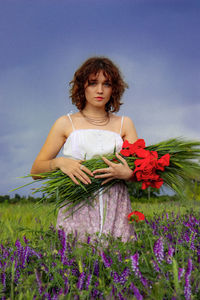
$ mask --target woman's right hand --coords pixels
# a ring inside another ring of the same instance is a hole
[[[58,168],[64,173],[70,177],[75,184],[79,185],[78,178],[82,183],[86,184],[90,184],[91,182],[90,177],[89,179],[88,175],[93,176],[93,174],[88,168],[81,164],[81,161],[75,160],[69,158],[63,157],[58,157],[54,160],[56,160],[55,166]]]

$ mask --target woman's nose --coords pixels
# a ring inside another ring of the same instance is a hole
[[[103,88],[102,84],[98,84],[97,87],[97,91],[98,93],[102,93],[103,92]]]

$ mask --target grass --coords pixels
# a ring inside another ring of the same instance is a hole
[[[33,233],[41,230],[45,231],[47,230],[52,223],[55,227],[56,219],[56,215],[52,211],[52,204],[47,204],[49,205],[43,204],[39,207],[32,203],[14,203],[16,204],[0,203],[0,237],[2,241],[8,239],[14,242],[18,237],[20,240],[25,233],[29,239]]]
[[[24,203],[19,202],[14,204],[4,203],[0,203],[0,239],[4,241],[8,239],[15,242],[17,238],[21,239],[25,233],[28,238],[31,238],[36,232],[40,231],[47,231],[50,225],[56,226],[56,219],[57,215],[52,212],[53,208],[53,204],[50,203],[46,204],[45,203],[38,206],[33,203]],[[171,212],[177,213],[181,215],[192,209],[196,211],[200,211],[200,201],[190,201],[186,202],[178,201],[161,201],[157,198],[151,199],[149,202],[144,198],[140,200],[138,199],[132,202],[132,209],[142,212],[146,217],[152,219],[156,215],[160,215],[164,212],[172,213]]]
[[[124,244],[118,239],[109,238],[102,239],[101,244],[82,243],[81,247],[73,236],[66,239],[62,232],[57,233],[51,225],[56,226],[56,214],[51,213],[53,209],[53,204],[41,204],[39,208],[35,203],[18,202],[14,204],[0,203],[0,236],[1,242],[0,255],[2,268],[0,272],[0,295],[6,299],[50,299],[92,299],[109,299],[102,296],[112,299],[145,299],[149,300],[178,299],[191,299],[185,297],[185,288],[188,280],[188,293],[192,293],[192,299],[199,299],[200,294],[198,262],[199,258],[197,257],[198,245],[200,202],[191,201],[183,202],[160,198],[147,200],[143,198],[133,201],[131,209],[140,211],[144,213],[149,222],[134,223],[137,240]],[[164,251],[162,261],[159,262],[154,248],[157,242],[164,244],[159,251]],[[180,268],[185,269],[183,277],[178,279]],[[168,256],[170,247],[174,249],[173,257]],[[189,275],[189,260],[194,267]],[[144,296],[137,296],[136,289]],[[134,261],[138,254],[138,263]],[[163,213],[169,213],[169,218]]]

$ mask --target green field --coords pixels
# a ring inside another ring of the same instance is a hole
[[[132,208],[141,212],[146,216],[146,222],[133,223],[135,230],[136,237],[127,243],[123,243],[118,239],[107,236],[102,236],[101,240],[96,243],[89,242],[81,243],[73,236],[66,237],[63,231],[55,231],[56,214],[52,213],[53,209],[52,203],[43,203],[38,207],[35,203],[26,201],[1,201],[0,206],[0,298],[13,300],[52,299],[65,300],[78,299],[83,300],[98,299],[169,300],[174,299],[198,300],[200,296],[200,251],[199,247],[200,229],[200,202],[191,200],[185,201],[178,201],[171,197],[159,197],[148,200],[143,198],[132,201]]]
[[[46,231],[50,225],[56,225],[56,219],[57,215],[54,211],[54,208],[52,203],[37,204],[32,202],[28,203],[27,201],[23,201],[15,203],[9,204],[9,202],[4,203],[0,203],[0,236],[2,241],[8,239],[14,241],[18,238],[22,238],[25,233],[29,238],[36,232],[42,230]],[[174,201],[172,197],[170,201],[166,201],[159,200],[159,197],[154,197],[148,202],[145,198],[135,200],[137,201],[132,200],[132,209],[142,212],[147,218],[153,218],[154,215],[159,215],[165,212],[179,214],[183,214],[192,209],[195,211],[200,211],[200,201]]]

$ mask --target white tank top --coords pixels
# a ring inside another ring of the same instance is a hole
[[[108,154],[112,154],[121,150],[123,142],[121,135],[124,117],[122,115],[120,132],[119,133],[112,131],[108,130],[96,129],[75,129],[73,123],[69,114],[68,116],[71,122],[73,130],[67,139],[63,146],[63,156],[71,158],[81,160],[88,160],[97,156],[107,155]]]

